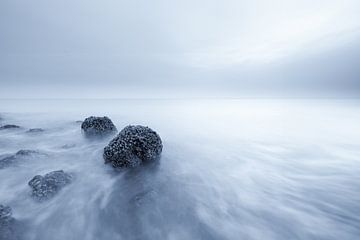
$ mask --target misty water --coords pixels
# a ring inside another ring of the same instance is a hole
[[[360,231],[360,102],[356,100],[260,100],[252,99],[204,100],[194,99],[190,100],[0,100],[1,124],[18,124],[21,128],[0,131],[0,154],[5,157],[22,149],[35,150],[36,154],[19,158],[14,164],[0,169],[0,204],[11,206],[15,220],[20,221],[22,239],[31,240],[82,239],[86,240],[105,239],[260,239],[283,240],[294,239],[358,239]],[[82,135],[79,121],[91,115],[110,117],[119,130],[130,124],[146,125],[157,131],[161,137],[164,145],[160,161],[133,169],[116,171],[109,165],[105,165],[102,157],[103,149],[112,138],[88,139]],[[39,202],[33,199],[28,182],[33,176],[61,169],[74,175],[73,181],[52,198],[46,201]],[[43,132],[26,132],[31,128],[43,128]]]

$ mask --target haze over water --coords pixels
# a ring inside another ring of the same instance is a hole
[[[0,203],[12,206],[13,216],[23,224],[24,240],[63,239],[252,239],[357,239],[360,233],[360,157],[360,129],[357,125],[360,119],[359,100],[249,100],[122,100],[0,100],[1,124],[18,124],[22,129],[0,130],[0,154],[12,154],[21,149],[37,150],[40,154],[19,160],[17,164],[0,170]],[[149,126],[158,132],[162,139],[164,146],[161,159],[156,163],[118,172],[103,162],[102,149],[111,139],[86,140],[82,135],[78,121],[90,115],[109,116],[119,130],[130,124],[140,124]],[[31,198],[28,182],[33,176],[62,169],[75,175],[74,181],[59,192],[54,198],[40,203]],[[29,128],[43,128],[45,132],[25,133]]]

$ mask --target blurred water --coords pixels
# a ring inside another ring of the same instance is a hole
[[[1,124],[19,124],[22,129],[0,130],[0,154],[12,154],[21,149],[37,150],[43,154],[21,159],[13,166],[0,170],[0,204],[12,206],[14,217],[24,224],[24,240],[59,239],[108,239],[275,239],[359,239],[360,232],[360,101],[350,100],[214,100],[0,100]],[[164,146],[160,162],[134,169],[117,172],[103,163],[102,148],[112,139],[87,140],[82,136],[79,121],[90,115],[109,116],[119,130],[129,124],[141,124],[150,126],[161,135]],[[60,169],[73,173],[76,179],[50,200],[40,203],[32,200],[27,183],[33,176]],[[28,128],[44,128],[45,132],[27,133]]]

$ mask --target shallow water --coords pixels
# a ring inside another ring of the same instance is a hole
[[[27,240],[58,239],[180,239],[285,239],[357,239],[360,235],[360,127],[360,101],[354,100],[212,100],[0,100],[1,124],[17,124],[23,128],[0,131],[0,154],[12,154],[21,149],[37,150],[40,154],[21,158],[13,165],[0,170],[0,204],[9,205],[13,210],[13,216],[23,224],[23,238]],[[140,124],[149,126],[158,132],[163,141],[164,146],[161,161],[134,169],[116,172],[102,160],[102,150],[111,138],[91,140],[82,137],[78,121],[90,115],[109,116],[120,130],[128,124]],[[30,197],[31,190],[27,183],[33,176],[61,169],[74,174],[74,181],[59,192],[53,199],[39,203]],[[44,132],[26,133],[29,128],[44,128]]]

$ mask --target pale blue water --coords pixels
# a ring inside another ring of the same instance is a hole
[[[11,205],[14,217],[25,224],[24,240],[103,239],[269,239],[273,240],[304,239],[359,239],[360,232],[360,102],[356,100],[211,100],[0,100],[1,124],[19,124],[23,129],[0,131],[0,154],[10,154],[22,149],[35,149],[46,155],[29,158],[13,166],[0,170],[0,204]],[[129,124],[139,124],[148,125],[159,133],[164,143],[162,158],[157,164],[115,173],[112,168],[103,164],[102,149],[110,139],[91,141],[85,139],[76,120],[81,120],[90,115],[109,116],[119,130]],[[61,169],[75,174],[75,181],[48,201],[39,203],[30,198],[30,189],[27,183],[33,176]],[[43,133],[29,134],[25,132],[30,128],[45,128]]]

